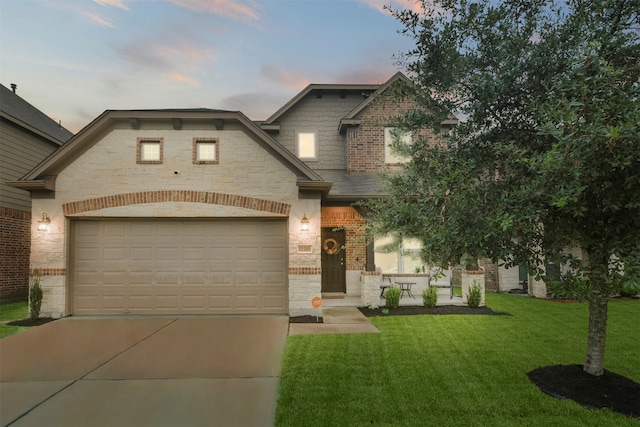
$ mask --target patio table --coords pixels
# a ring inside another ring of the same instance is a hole
[[[395,283],[399,286],[401,293],[401,298],[406,292],[411,298],[415,298],[411,291],[412,287],[412,286],[416,284],[415,282],[409,282],[401,281],[403,282],[396,281]]]

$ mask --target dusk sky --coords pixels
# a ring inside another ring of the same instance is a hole
[[[309,83],[382,83],[400,69],[393,56],[412,48],[412,41],[396,32],[402,27],[382,6],[389,4],[396,8],[414,7],[412,0],[0,0],[0,82],[7,87],[16,82],[20,96],[75,133],[107,109],[209,108],[241,111],[254,120],[264,120]]]

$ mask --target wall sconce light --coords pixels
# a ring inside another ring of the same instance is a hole
[[[306,213],[301,220],[300,224],[302,233],[303,232],[308,232],[309,230],[309,220],[306,216]]]
[[[49,217],[48,217],[46,213],[42,213],[42,219],[38,221],[38,231],[44,232],[48,232],[51,221]]]

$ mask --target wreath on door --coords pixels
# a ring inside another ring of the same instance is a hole
[[[336,240],[332,238],[328,238],[324,240],[323,245],[323,249],[327,255],[332,255],[336,253],[340,250],[340,246]]]

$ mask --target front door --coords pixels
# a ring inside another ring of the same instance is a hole
[[[322,292],[346,292],[346,269],[345,264],[346,260],[345,241],[345,231],[332,228],[322,228],[321,239],[322,237],[322,254],[321,258],[322,268]]]

